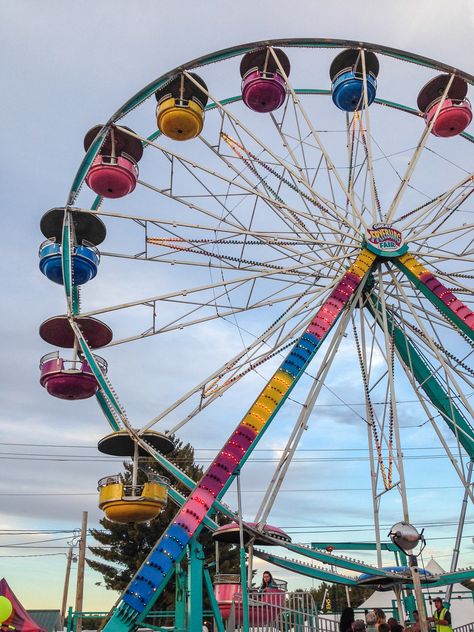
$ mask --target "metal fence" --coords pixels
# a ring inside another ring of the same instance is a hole
[[[307,592],[292,592],[277,591],[264,593],[264,595],[250,594],[249,599],[249,629],[263,632],[337,632],[337,622],[327,619],[318,619],[317,607],[311,594]],[[241,594],[237,592],[234,596],[229,617],[226,627],[226,632],[243,632],[243,621],[242,598]]]
[[[474,622],[472,622],[461,626],[455,627],[453,628],[453,632],[474,632]]]

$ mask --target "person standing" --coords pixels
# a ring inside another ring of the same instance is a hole
[[[434,623],[436,627],[436,632],[452,632],[451,621],[451,615],[448,609],[443,606],[442,598],[436,596],[434,603],[436,609],[432,617],[429,617],[427,620]]]
[[[366,628],[367,632],[377,632],[376,624],[377,620],[377,616],[375,612],[376,611],[372,611],[367,613],[366,618]]]
[[[339,628],[340,632],[350,632],[355,619],[354,614],[353,608],[348,606],[343,609],[340,619],[339,624]]]
[[[377,618],[376,623],[376,628],[379,629],[380,625],[386,625],[386,616],[384,611],[380,608],[375,608],[374,610]]]
[[[411,626],[412,632],[421,632],[421,625],[420,623],[418,610],[413,610],[414,623],[412,627]]]

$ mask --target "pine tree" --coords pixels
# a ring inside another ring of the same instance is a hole
[[[94,556],[104,561],[87,558],[88,565],[103,576],[104,585],[107,589],[122,592],[126,587],[160,537],[173,519],[178,509],[170,499],[165,509],[157,518],[148,523],[131,523],[124,525],[111,522],[104,517],[100,522],[104,529],[91,529],[90,533],[101,546],[92,546],[88,548]],[[167,458],[177,464],[188,476],[197,481],[203,476],[203,469],[195,464],[193,447],[189,443],[185,445],[174,437],[175,448]],[[220,573],[239,573],[238,551],[236,547],[220,544]],[[209,571],[214,575],[213,563],[215,555],[215,544],[208,529],[202,529],[199,540],[203,547],[207,564],[211,564]],[[174,609],[174,594],[175,584],[174,579],[169,582],[159,601],[159,610]],[[131,478],[131,464],[125,463],[124,479],[127,483]],[[154,461],[152,468],[165,477],[168,473]],[[185,495],[187,491],[183,486],[174,485]],[[223,525],[227,520],[221,519]],[[183,566],[187,565],[185,560]]]

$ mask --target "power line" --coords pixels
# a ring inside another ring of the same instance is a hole
[[[62,556],[63,556],[67,555],[64,553],[48,553],[44,554],[35,554],[13,555],[0,555],[0,558],[22,558],[41,557]]]
[[[0,496],[19,497],[44,496],[60,497],[65,496],[96,496],[98,492],[22,492],[18,493],[12,492],[0,492]],[[371,488],[295,488],[291,489],[280,489],[278,494],[285,493],[302,493],[329,492],[333,493],[338,492],[372,492]],[[242,494],[263,493],[268,490],[263,489],[241,489]],[[406,487],[408,491],[418,490],[427,490],[432,491],[434,487],[422,486]],[[443,489],[459,489],[459,486],[436,486],[436,490]],[[227,493],[237,493],[236,490],[228,490]]]
[[[58,538],[53,538],[42,540],[36,541],[35,544],[56,541],[66,540],[70,538],[70,536],[67,536]],[[31,542],[25,542],[21,543],[17,543],[5,545],[0,545],[0,548],[5,547],[15,547],[26,546],[31,544]]]
[[[4,456],[0,452],[0,460],[28,461],[33,462],[49,462],[104,463],[122,463],[125,458],[99,457],[88,457],[86,458],[82,455],[70,455],[58,456],[37,454],[19,455],[12,455],[12,453],[2,453],[10,456]],[[304,457],[291,459],[293,463],[339,462],[366,462],[369,458],[368,454],[367,456],[335,457]],[[418,455],[408,455],[404,456],[404,460],[426,460],[449,459],[450,457],[445,454],[422,454]],[[279,456],[265,458],[261,457],[254,458],[250,457],[248,462],[257,463],[275,463],[280,461]],[[201,464],[210,463],[214,460],[210,457],[199,457],[195,460]],[[178,463],[188,463],[188,459],[184,458],[177,458],[172,461]]]
[[[0,442],[0,445],[16,446],[23,447],[41,447],[64,448],[94,449],[97,450],[97,445],[63,444],[26,443]],[[296,452],[344,452],[361,451],[368,452],[368,447],[360,448],[351,447],[347,448],[297,448]],[[443,446],[435,445],[437,446],[420,446],[414,447],[408,446],[404,448],[404,451],[415,450],[420,450],[420,451],[433,449],[434,450],[438,449],[440,450],[444,449]],[[221,449],[221,447],[193,447],[194,452],[205,451],[217,451]],[[252,452],[262,452],[283,451],[284,447],[279,448],[255,448]],[[458,444],[449,446],[449,447],[456,448]]]

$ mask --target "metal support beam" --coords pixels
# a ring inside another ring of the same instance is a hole
[[[202,632],[203,618],[203,572],[204,554],[203,549],[196,537],[193,537],[189,544],[188,551],[189,559],[188,582],[188,611],[187,630],[190,632]]]
[[[456,569],[459,557],[462,535],[465,521],[468,497],[468,488],[466,488],[464,493],[455,543],[453,551],[453,555],[450,568],[450,572],[456,571]],[[471,484],[473,468],[474,464],[472,460],[469,463],[466,483],[469,487]],[[453,587],[451,583],[447,588],[445,596],[445,602],[450,602],[452,594]]]

